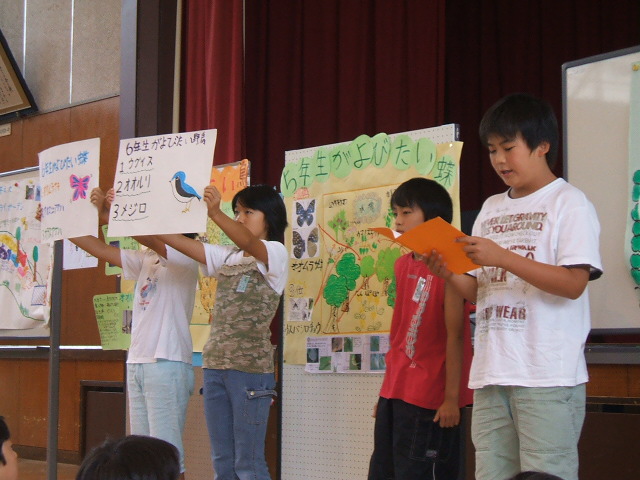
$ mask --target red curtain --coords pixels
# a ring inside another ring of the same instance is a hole
[[[183,64],[181,90],[183,108],[181,112],[181,131],[217,128],[217,139],[214,158],[215,165],[238,161],[243,158],[243,53],[243,0],[186,0],[184,4],[183,19]]]
[[[478,140],[478,128],[480,120],[487,108],[504,95],[515,92],[527,92],[546,98],[553,106],[561,127],[562,119],[562,79],[561,68],[563,63],[640,44],[640,2],[636,0],[622,0],[612,3],[595,0],[524,0],[514,1],[492,0],[447,0],[446,91],[446,110],[445,123],[459,123],[464,144],[461,163],[461,210],[477,210],[488,196],[505,190],[505,186],[490,166],[487,153]],[[563,175],[562,144],[560,144],[558,163],[555,170],[556,175]]]
[[[334,0],[312,1],[272,0],[268,1],[246,0],[246,108],[245,112],[247,157],[252,161],[252,183],[261,182],[279,186],[285,151],[351,140],[361,134],[392,133],[440,125],[444,117],[444,0],[418,1],[374,0]]]

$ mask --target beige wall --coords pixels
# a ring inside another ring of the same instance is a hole
[[[120,58],[121,0],[0,0],[0,27],[41,112],[61,109],[70,106],[116,95],[120,93]]]

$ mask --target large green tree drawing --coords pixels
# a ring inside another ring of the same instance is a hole
[[[361,274],[363,278],[363,288],[368,289],[369,287],[369,281],[375,272],[375,259],[370,255],[366,255],[368,256],[363,257],[361,261]]]
[[[330,319],[324,329],[324,333],[333,333],[339,331],[338,326],[338,318],[341,306],[344,312],[350,311],[348,302],[349,292],[355,290],[356,286],[356,280],[360,277],[361,269],[356,260],[355,254],[348,252],[343,255],[336,265],[336,274],[330,275],[323,290],[323,296],[327,302],[331,307]]]
[[[323,291],[323,296],[327,304],[331,306],[331,310],[330,317],[327,323],[323,328],[323,333],[332,333],[337,331],[337,321],[339,308],[346,300],[348,295],[348,291],[346,287],[346,279],[345,279],[332,273],[328,278]]]
[[[388,289],[390,284],[394,277],[394,265],[396,260],[403,254],[399,247],[395,248],[392,247],[380,250],[375,268],[377,277],[383,286],[383,294],[388,296]]]

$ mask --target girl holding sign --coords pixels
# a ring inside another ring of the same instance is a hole
[[[203,349],[205,415],[210,438],[213,464],[217,479],[270,479],[264,452],[268,415],[275,393],[274,348],[270,340],[270,325],[278,307],[287,277],[288,254],[282,242],[287,222],[284,201],[274,189],[265,185],[250,186],[237,193],[231,201],[235,219],[228,217],[220,208],[221,194],[214,185],[205,188],[204,198],[207,204],[209,216],[236,245],[231,246],[207,244],[178,235],[163,235],[157,236],[168,245],[203,264],[202,269],[205,275],[215,277],[218,282],[209,338]]]

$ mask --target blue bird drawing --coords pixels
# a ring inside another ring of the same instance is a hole
[[[170,180],[174,197],[179,201],[186,204],[186,206],[182,212],[185,213],[190,210],[190,205],[194,198],[201,200],[202,197],[197,193],[195,189],[186,182],[186,174],[182,171],[177,171]]]

